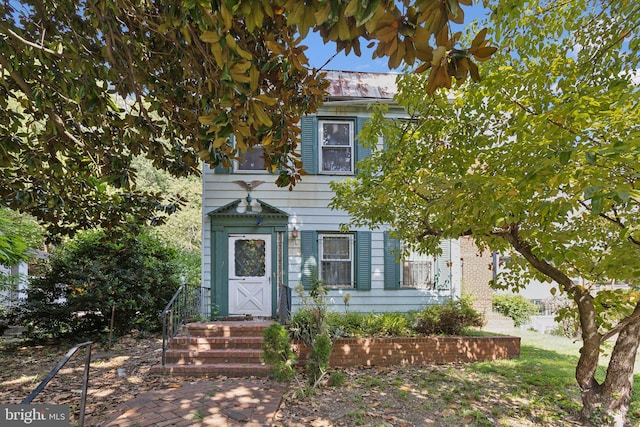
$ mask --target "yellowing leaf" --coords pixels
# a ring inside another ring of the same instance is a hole
[[[224,23],[224,28],[227,30],[231,29],[232,25],[232,16],[231,14],[226,7],[226,6],[223,1],[222,3],[221,1],[220,9],[220,13]]]
[[[258,67],[253,67],[249,70],[250,86],[251,91],[257,91],[259,84],[259,80],[260,74],[257,68]]]
[[[273,122],[260,106],[255,103],[251,103],[251,110],[253,114],[256,121],[260,124],[270,127],[273,125]]]
[[[214,149],[215,148],[219,148],[227,142],[227,138],[215,138],[212,145]]]
[[[271,145],[273,139],[272,135],[267,135],[267,136],[263,138],[262,143],[263,146],[267,146]]]
[[[266,105],[272,106],[276,104],[277,103],[277,99],[274,98],[264,94],[261,94],[256,97],[256,98]]]
[[[287,53],[284,47],[278,43],[274,41],[266,41],[265,43],[268,49],[275,53],[279,55],[283,55]]]
[[[358,9],[359,0],[351,0],[347,6],[344,11],[344,16],[347,17],[354,16],[356,13]]]

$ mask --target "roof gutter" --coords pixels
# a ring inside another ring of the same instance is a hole
[[[328,106],[356,106],[358,105],[367,106],[373,103],[390,104],[396,103],[393,99],[387,98],[368,98],[364,99],[360,98],[360,99],[334,100],[330,101],[326,101],[321,105]]]

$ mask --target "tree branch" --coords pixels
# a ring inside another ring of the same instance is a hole
[[[636,320],[640,318],[640,302],[635,307],[631,315],[627,316],[622,320],[614,327],[609,331],[603,335],[602,340],[605,341],[619,333],[626,326]]]
[[[86,148],[84,142],[68,131],[64,123],[64,121],[51,107],[43,107],[45,113],[50,117],[59,133],[63,135],[79,147]],[[8,74],[16,83],[29,99],[33,100],[34,97],[32,89],[30,86],[15,69]],[[8,70],[9,67],[5,57],[0,55],[0,65]],[[88,151],[87,154],[97,168],[101,169],[98,163]]]
[[[61,53],[56,52],[41,45],[30,41],[25,39],[19,35],[9,28],[0,23],[0,30],[12,38],[26,45],[31,47],[42,51],[46,53],[60,58],[64,58],[68,59],[72,57],[70,57]]]
[[[584,135],[576,131],[557,121],[548,117],[544,119],[546,122],[563,130],[575,136],[587,139],[595,144],[600,144],[600,141],[596,140],[596,139],[589,135]],[[506,89],[502,88],[501,92],[506,96],[517,106],[523,111],[527,114],[533,116],[539,116],[540,114],[523,104],[517,99],[507,93]]]
[[[611,217],[602,212],[598,214],[598,216],[612,223],[617,226],[621,229],[626,230],[628,227],[623,223],[621,219],[616,216],[615,218]],[[627,239],[629,242],[637,246],[640,246],[640,241],[636,239],[632,236],[628,236]],[[584,202],[586,201],[579,201],[579,204],[588,210],[592,212],[591,207]]]
[[[507,230],[495,234],[503,238],[512,245],[515,250],[519,253],[536,269],[564,287],[565,291],[574,295],[578,289],[570,278],[556,267],[544,260],[536,256],[533,252],[531,244],[525,241],[519,234],[518,224],[512,224]]]

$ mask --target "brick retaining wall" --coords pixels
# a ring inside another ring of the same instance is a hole
[[[448,363],[482,361],[515,358],[520,356],[520,337],[503,336],[495,337],[450,337],[430,336],[428,337],[418,337],[396,338],[391,337],[373,338],[347,338],[334,340],[330,363],[334,367],[404,365],[438,363]],[[294,347],[299,356],[299,363],[305,362],[309,349],[294,342]]]

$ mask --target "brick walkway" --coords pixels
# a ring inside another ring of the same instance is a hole
[[[271,426],[275,414],[279,406],[287,385],[263,379],[229,378],[224,381],[201,381],[193,384],[183,383],[180,387],[143,393],[136,398],[122,405],[103,425],[109,427],[179,426],[254,427],[264,427]]]

